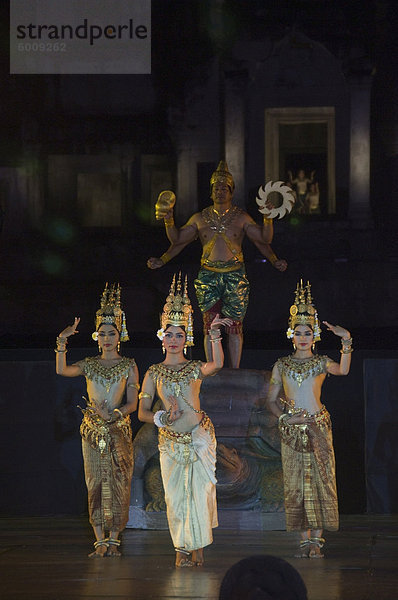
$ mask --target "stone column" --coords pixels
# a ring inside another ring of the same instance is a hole
[[[349,193],[349,217],[355,229],[367,229],[373,226],[370,204],[370,109],[371,75],[361,73],[350,76],[350,90],[351,100],[350,121],[351,125],[350,136],[350,170]]]
[[[230,73],[225,73],[225,96],[224,103],[225,159],[232,174],[235,182],[234,204],[245,208],[245,128],[244,97],[243,93],[246,76],[246,72]]]

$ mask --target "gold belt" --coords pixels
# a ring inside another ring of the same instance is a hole
[[[121,431],[126,437],[131,436],[130,416],[126,415],[123,419],[119,419],[113,423],[109,424],[98,415],[90,414],[86,410],[80,427],[80,434],[94,449],[98,448],[102,454],[109,445],[110,441],[111,431]]]
[[[192,443],[192,432],[180,432],[176,431],[166,428],[159,428],[158,432],[160,437],[161,437],[175,441],[179,443],[188,444]],[[206,413],[200,421],[199,426],[206,430],[213,430],[213,425],[210,419]]]
[[[214,272],[222,273],[227,272],[232,272],[238,270],[242,268],[244,264],[243,262],[236,263],[235,265],[231,265],[222,267],[223,266],[217,266],[213,263],[209,263],[205,260],[204,259],[201,263],[202,268]]]

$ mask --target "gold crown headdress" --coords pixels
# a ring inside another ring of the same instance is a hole
[[[289,339],[293,337],[294,329],[297,325],[309,325],[313,329],[315,342],[319,341],[321,331],[317,312],[313,304],[313,301],[311,293],[311,286],[308,280],[306,287],[303,285],[303,281],[301,279],[299,284],[298,282],[295,292],[295,299],[294,303],[290,308],[289,327],[286,334]]]
[[[182,290],[181,274],[180,272],[176,283],[176,275],[174,274],[169,293],[166,300],[161,317],[161,328],[157,333],[159,339],[163,339],[165,329],[170,325],[181,327],[185,327],[186,335],[186,346],[194,346],[193,335],[193,320],[192,315],[193,311],[187,290],[187,276],[185,277],[184,290]]]
[[[230,189],[231,193],[234,191],[235,186],[234,181],[232,175],[229,171],[227,163],[224,161],[220,161],[217,168],[213,173],[210,180],[210,190],[212,190],[212,186],[217,182],[226,183]]]
[[[113,284],[109,287],[107,282],[106,284],[101,299],[100,308],[96,312],[96,319],[95,324],[96,330],[92,335],[93,339],[98,339],[98,329],[103,324],[109,324],[114,325],[120,334],[120,341],[124,342],[129,340],[128,330],[127,332],[125,313],[121,308],[120,296],[121,298],[121,289],[119,284]]]

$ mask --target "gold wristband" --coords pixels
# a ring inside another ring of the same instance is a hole
[[[136,389],[139,390],[140,388],[140,384],[138,383],[129,383],[128,382],[127,387],[131,387]]]
[[[343,347],[340,351],[341,354],[349,354],[353,352],[353,348],[351,346],[347,347],[349,346],[345,347]]]
[[[57,350],[62,352],[65,351],[66,351],[67,339],[68,338],[65,338],[57,336],[56,340],[56,344]]]
[[[124,418],[124,414],[123,413],[120,409],[116,408],[112,411],[118,413],[119,413],[120,417],[120,418]]]
[[[174,219],[173,217],[167,218],[169,219],[164,218],[164,223],[166,227],[169,227],[174,226]]]
[[[264,214],[263,219],[263,224],[266,225],[270,225],[272,223],[273,219],[265,216]]]
[[[278,260],[277,256],[273,253],[269,258],[268,260],[269,260],[272,265],[274,265]]]
[[[165,252],[160,258],[160,259],[164,265],[165,264],[171,260],[171,258],[167,252]]]
[[[139,395],[139,399],[152,399],[152,395],[148,393],[144,392],[140,392]]]

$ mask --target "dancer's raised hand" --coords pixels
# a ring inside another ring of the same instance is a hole
[[[60,333],[58,337],[66,338],[77,333],[78,333],[77,327],[80,321],[80,317],[75,317],[74,322],[72,325],[68,326]]]

